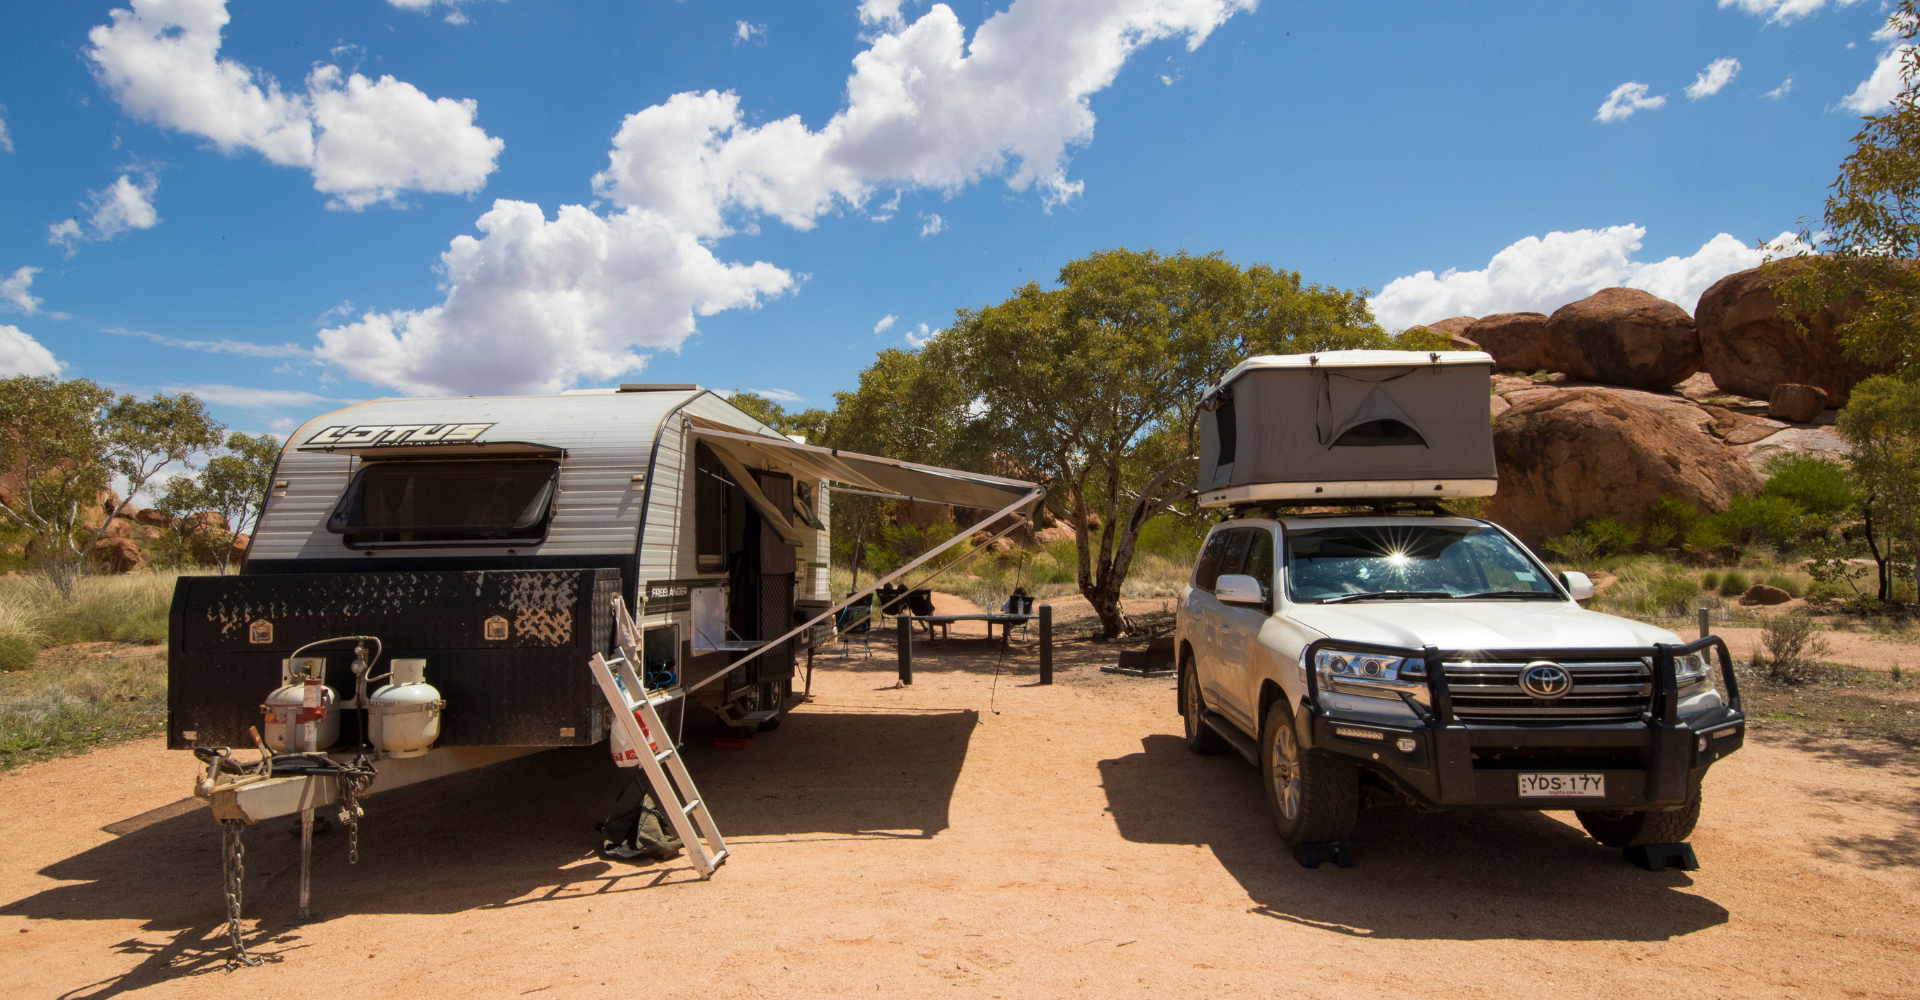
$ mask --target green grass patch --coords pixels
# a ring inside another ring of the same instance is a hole
[[[81,752],[106,743],[162,731],[166,716],[166,654],[146,646],[115,646],[56,650],[41,655],[34,669],[0,674],[0,770],[48,758]]]

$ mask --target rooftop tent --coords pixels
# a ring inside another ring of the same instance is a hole
[[[1238,366],[1202,399],[1199,494],[1203,508],[1266,501],[1305,502],[1388,498],[1485,496],[1494,493],[1496,475],[1487,400],[1492,357],[1481,352],[1367,351],[1252,357]]]

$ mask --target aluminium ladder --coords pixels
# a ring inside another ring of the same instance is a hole
[[[610,657],[595,653],[589,665],[612,709],[613,724],[624,736],[629,749],[622,759],[615,759],[619,767],[642,766],[701,878],[707,880],[730,853],[688,772],[678,749],[658,713],[658,706],[681,696],[657,696],[648,694],[639,669],[644,670],[638,632],[619,595],[611,599],[618,651]]]

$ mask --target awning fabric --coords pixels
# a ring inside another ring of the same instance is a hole
[[[701,424],[696,418],[695,436],[703,442],[747,467],[773,462],[802,476],[919,500],[993,510],[1002,508],[1039,488],[1034,483],[801,444],[787,439],[723,430]]]

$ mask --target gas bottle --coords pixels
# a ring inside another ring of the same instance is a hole
[[[269,748],[277,753],[328,749],[338,740],[340,725],[339,718],[334,709],[335,692],[314,677],[303,678],[291,677],[291,682],[273,691],[261,706],[264,716],[264,738]],[[315,739],[311,748],[303,745],[303,730],[305,721],[313,721]]]
[[[369,735],[372,744],[390,757],[410,757],[424,755],[439,736],[441,716],[445,703],[435,688],[424,681],[425,659],[393,659],[389,682],[368,697]]]

